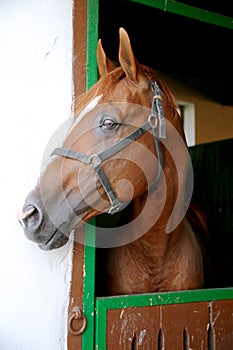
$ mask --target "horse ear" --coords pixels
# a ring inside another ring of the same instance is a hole
[[[135,57],[132,49],[129,37],[125,29],[121,28],[120,28],[119,32],[120,36],[119,55],[119,61],[121,66],[125,73],[127,78],[136,84],[139,84],[143,79],[145,82],[145,76],[141,72],[140,66]]]
[[[107,57],[104,51],[102,46],[101,39],[98,40],[97,51],[97,59],[99,74],[100,78],[104,76],[116,68],[115,64]]]

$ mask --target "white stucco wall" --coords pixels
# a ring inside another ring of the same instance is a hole
[[[50,137],[58,126],[71,115],[72,91],[72,0],[9,0],[0,0],[0,115],[1,119],[0,130],[0,189],[1,205],[0,216],[1,220],[0,233],[0,350],[53,350],[66,349],[66,322],[71,270],[72,242],[56,251],[43,252],[37,246],[26,239],[20,226],[16,219],[16,211],[21,209],[25,197],[37,181],[44,149]]]

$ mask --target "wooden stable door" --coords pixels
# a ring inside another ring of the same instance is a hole
[[[160,350],[197,350],[201,349],[206,350],[232,350],[233,340],[233,292],[231,288],[228,289],[202,290],[193,291],[138,295],[107,298],[98,298],[96,304],[96,344],[97,348],[102,350],[109,349],[130,350],[137,349]]]

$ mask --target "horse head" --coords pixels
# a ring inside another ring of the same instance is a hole
[[[159,184],[164,172],[167,178],[172,177],[172,171],[166,173],[166,164],[173,161],[171,156],[165,147],[171,148],[177,160],[182,157],[171,140],[174,129],[184,143],[182,123],[177,111],[177,104],[166,84],[158,80],[154,71],[148,67],[139,63],[134,55],[128,35],[124,29],[120,27],[119,56],[119,64],[118,68],[108,59],[99,39],[97,49],[97,59],[100,78],[95,85],[75,101],[74,110],[74,119],[61,147],[54,150],[34,189],[27,196],[22,213],[19,214],[19,220],[23,227],[26,236],[45,250],[49,250],[63,246],[67,241],[72,230],[82,225],[96,215],[107,212],[111,214],[121,210],[134,200],[141,197]],[[186,171],[186,162],[184,157],[181,164],[184,175]],[[167,146],[162,143],[162,139],[167,141]],[[177,192],[174,196],[174,203],[177,196]]]

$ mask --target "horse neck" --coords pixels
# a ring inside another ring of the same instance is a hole
[[[146,192],[141,196],[133,201],[131,211],[131,221],[138,217],[141,219],[137,220],[135,230],[141,230],[142,234],[138,240],[137,238],[137,243],[132,243],[131,249],[136,244],[137,246],[146,247],[148,253],[150,252],[159,259],[163,259],[165,254],[167,254],[170,246],[175,246],[177,242],[181,239],[181,233],[184,227],[184,223],[183,219],[170,233],[167,233],[167,224],[173,210],[177,194],[176,187],[176,180],[171,166],[167,166],[164,170],[165,177],[160,180],[157,190],[151,193]],[[166,183],[166,200],[164,200],[164,194],[163,190],[165,181]],[[146,205],[147,207],[143,214],[140,215],[141,209],[145,207]],[[147,225],[148,229],[144,230]],[[156,252],[154,251],[156,246]],[[167,160],[168,164],[169,160]]]

